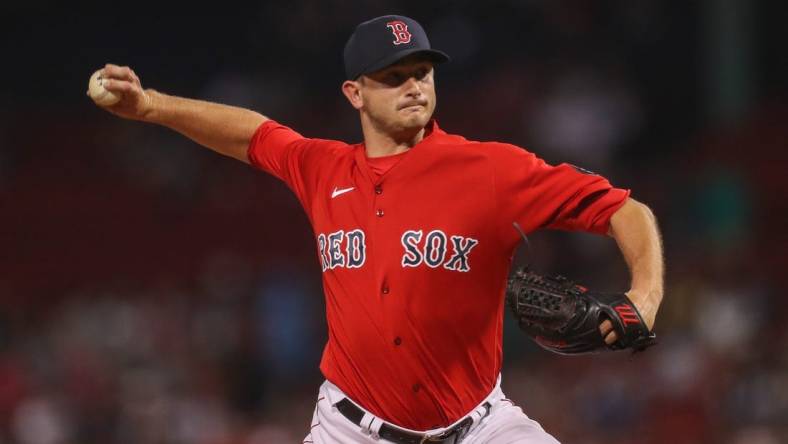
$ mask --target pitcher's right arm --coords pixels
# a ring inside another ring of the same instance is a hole
[[[126,119],[137,120],[162,125],[178,132],[199,144],[222,154],[248,163],[247,150],[251,139],[258,127],[269,118],[256,112],[243,108],[204,101],[173,96],[150,89],[143,89],[137,75],[130,67],[108,64],[103,68],[104,88],[121,95],[121,100],[114,105],[101,107],[110,112]]]

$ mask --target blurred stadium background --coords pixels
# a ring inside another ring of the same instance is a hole
[[[84,96],[89,75],[106,62],[132,65],[145,86],[175,94],[250,107],[312,136],[360,141],[357,117],[340,94],[342,45],[357,22],[386,13],[404,13],[424,23],[435,46],[449,52],[455,61],[437,70],[438,118],[443,128],[475,139],[507,141],[526,147],[553,163],[567,161],[600,172],[653,208],[664,232],[667,266],[666,299],[656,324],[662,344],[645,354],[563,358],[535,349],[506,317],[504,391],[564,443],[672,443],[776,444],[788,442],[788,264],[786,232],[788,112],[786,86],[784,2],[615,0],[413,1],[300,0],[179,6],[111,3],[66,7],[52,1],[0,5],[3,65],[0,100],[0,443],[41,444],[99,443],[248,444],[300,442],[306,434],[320,377],[317,367],[326,334],[319,271],[308,221],[286,186],[237,162],[220,157],[165,129],[117,119],[97,108]],[[565,273],[599,289],[626,290],[627,270],[612,241],[588,235],[546,232],[533,235],[530,259],[542,269]]]

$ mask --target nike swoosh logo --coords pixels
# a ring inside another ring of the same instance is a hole
[[[335,187],[331,196],[332,199],[342,194],[346,193],[355,189],[355,187],[344,188],[342,189],[338,189]]]

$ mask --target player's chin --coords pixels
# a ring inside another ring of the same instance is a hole
[[[403,127],[408,128],[421,128],[425,126],[429,121],[431,114],[426,108],[422,108],[422,109],[409,112],[402,116],[401,122]]]

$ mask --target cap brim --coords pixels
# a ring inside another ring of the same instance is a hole
[[[414,48],[398,52],[378,61],[366,68],[355,77],[356,78],[362,75],[372,73],[380,70],[394,64],[405,57],[415,54],[425,54],[434,64],[444,63],[450,61],[450,57],[445,53],[439,50],[431,49],[424,49]]]

